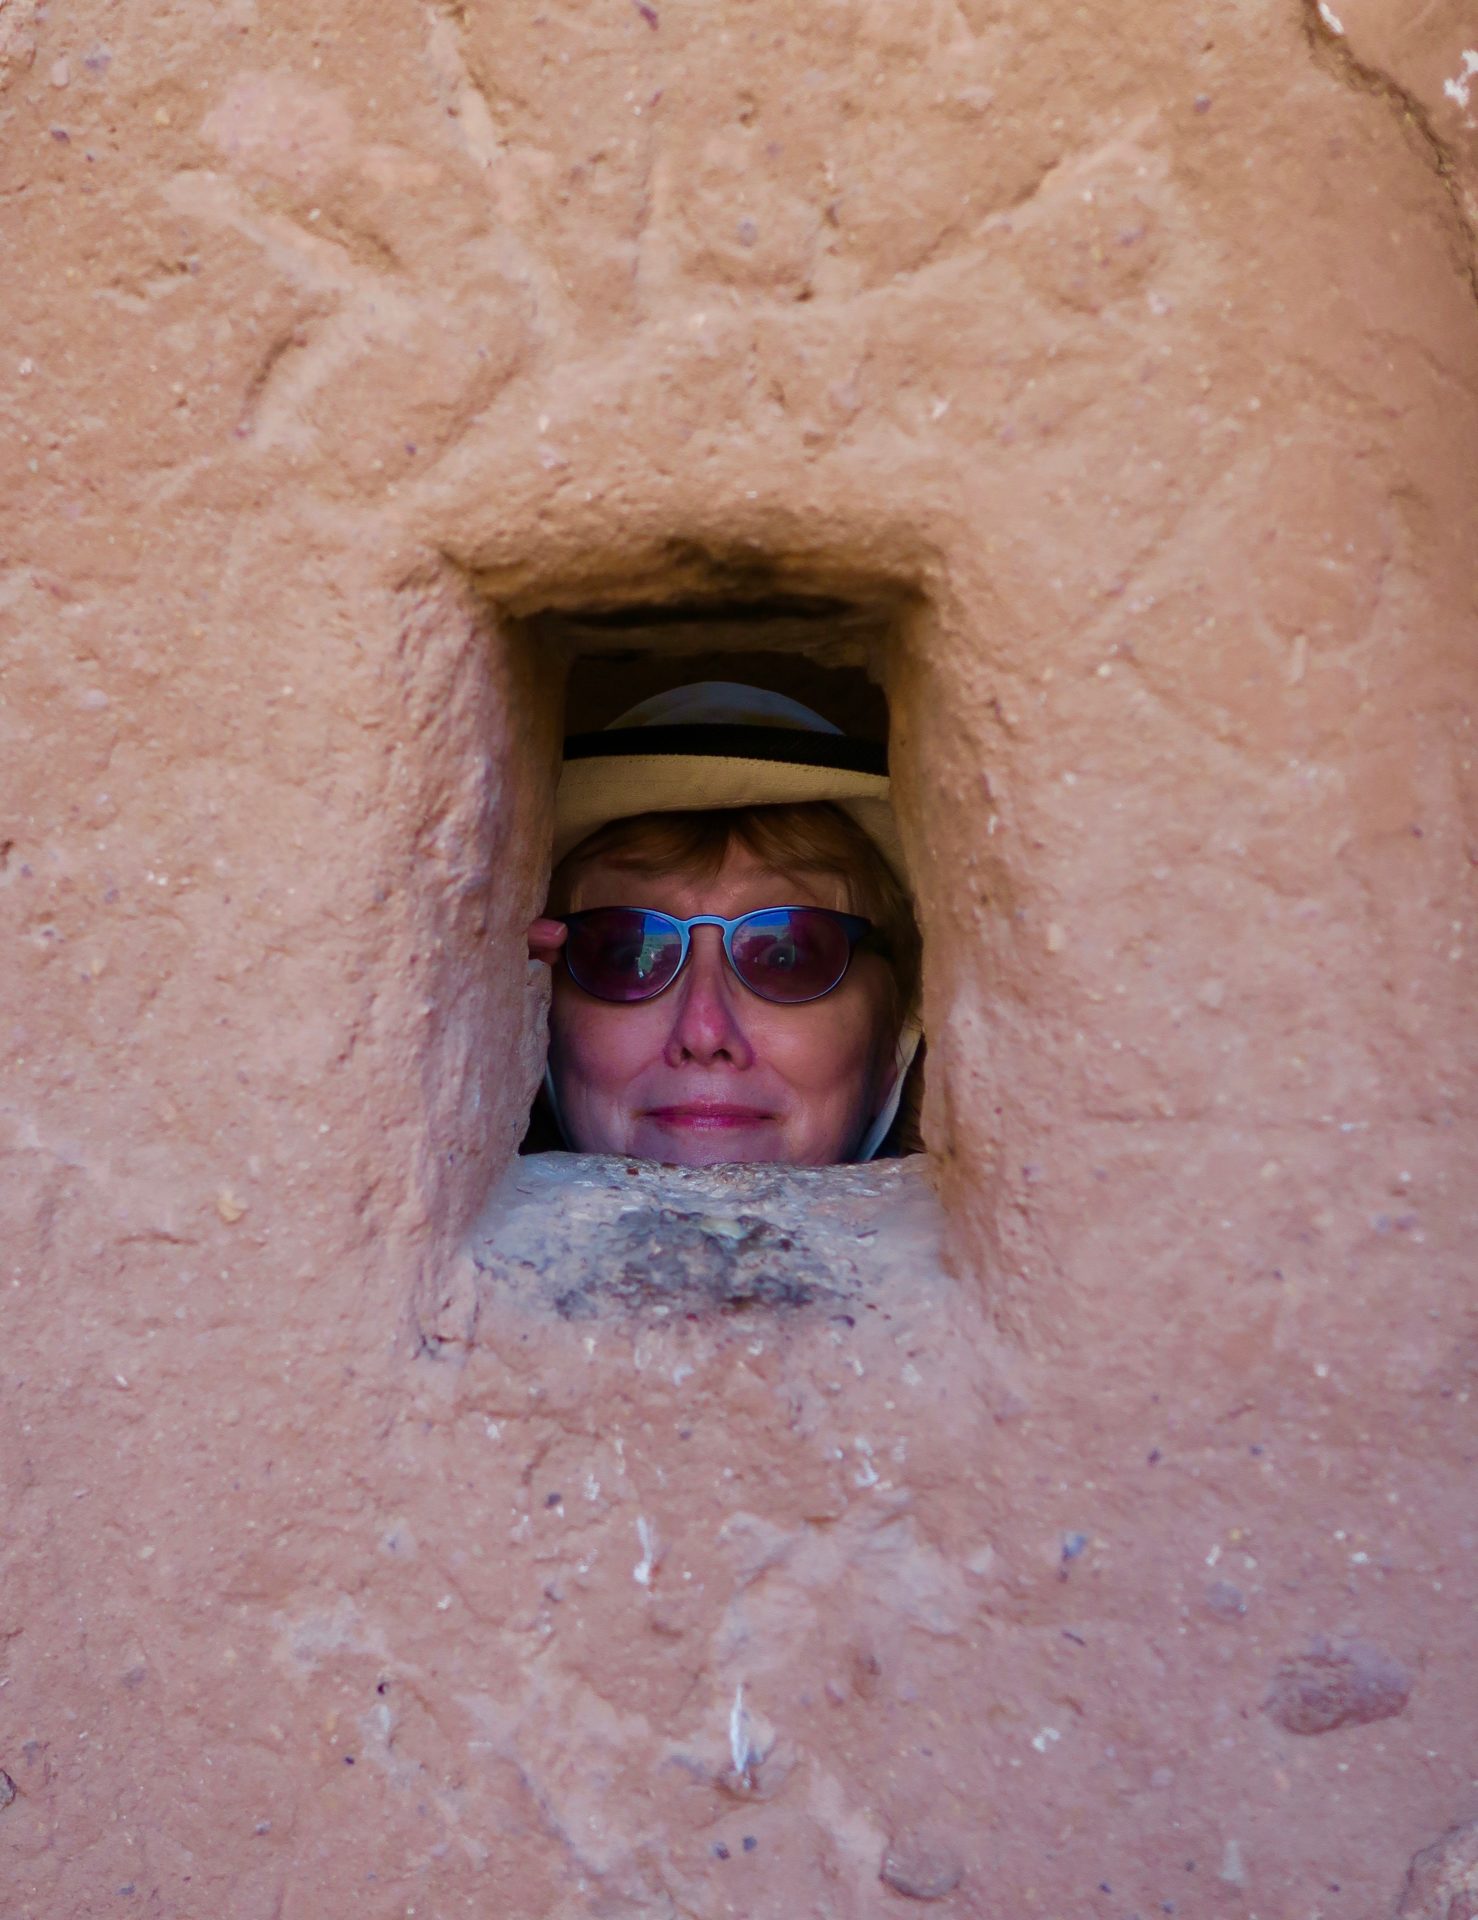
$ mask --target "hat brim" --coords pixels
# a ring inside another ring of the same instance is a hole
[[[613,821],[651,812],[703,811],[758,806],[831,802],[842,807],[873,840],[904,887],[909,885],[902,845],[890,800],[888,775],[854,768],[736,755],[624,752],[590,755],[565,762],[557,792],[554,861],[556,865],[586,837]]]

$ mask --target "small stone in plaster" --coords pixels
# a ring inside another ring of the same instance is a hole
[[[643,1516],[637,1516],[636,1526],[643,1557],[633,1569],[633,1578],[639,1585],[650,1586],[655,1564],[655,1537],[649,1521]]]
[[[1444,94],[1466,110],[1471,96],[1471,83],[1478,74],[1478,49],[1465,49],[1461,55],[1462,65],[1458,74],[1446,80],[1443,88]]]
[[[1314,1736],[1346,1726],[1366,1724],[1402,1713],[1407,1704],[1412,1685],[1410,1673],[1382,1649],[1359,1642],[1334,1643],[1320,1635],[1303,1653],[1284,1660],[1275,1675],[1264,1707],[1270,1718],[1291,1733]]]
[[[1478,1821],[1452,1829],[1436,1841],[1414,1855],[1396,1920],[1457,1920],[1460,1915],[1478,1912]]]
[[[729,1735],[731,1756],[734,1772],[742,1784],[749,1786],[752,1755],[750,1741],[750,1724],[744,1701],[744,1687],[742,1681],[737,1685],[729,1719]]]
[[[906,1898],[922,1901],[942,1900],[957,1887],[963,1876],[963,1866],[954,1850],[946,1844],[918,1839],[905,1835],[895,1840],[884,1856],[880,1869],[880,1877],[886,1886]]]

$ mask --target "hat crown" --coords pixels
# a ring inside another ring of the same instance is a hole
[[[657,726],[707,725],[755,725],[788,730],[840,735],[842,730],[802,703],[777,692],[733,682],[710,680],[680,686],[643,700],[607,724],[606,732]]]

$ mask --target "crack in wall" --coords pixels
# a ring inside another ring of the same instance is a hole
[[[1420,152],[1442,185],[1462,238],[1465,254],[1464,275],[1478,305],[1478,220],[1460,179],[1458,162],[1433,123],[1431,114],[1425,103],[1384,69],[1361,57],[1349,44],[1347,29],[1325,0],[1300,0],[1303,30],[1316,63],[1348,88],[1380,97],[1411,129]]]

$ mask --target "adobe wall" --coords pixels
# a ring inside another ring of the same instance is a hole
[[[1475,1911],[1478,1802],[1474,1452],[1474,522],[1478,57],[1457,2],[1052,7],[1011,0],[548,0],[548,5],[2,0],[0,22],[3,1095],[0,1807],[7,1912],[19,1916],[880,1916],[1455,1916]],[[539,1064],[541,995],[521,948],[546,861],[560,678],[522,614],[757,575],[804,590],[885,591],[907,604],[889,670],[895,767],[928,942],[929,1166],[746,1187],[642,1186],[636,1223],[577,1167],[542,1252],[477,1225],[509,1161]],[[728,1250],[799,1233],[810,1279],[758,1297]],[[691,1253],[645,1295],[641,1232]]]

